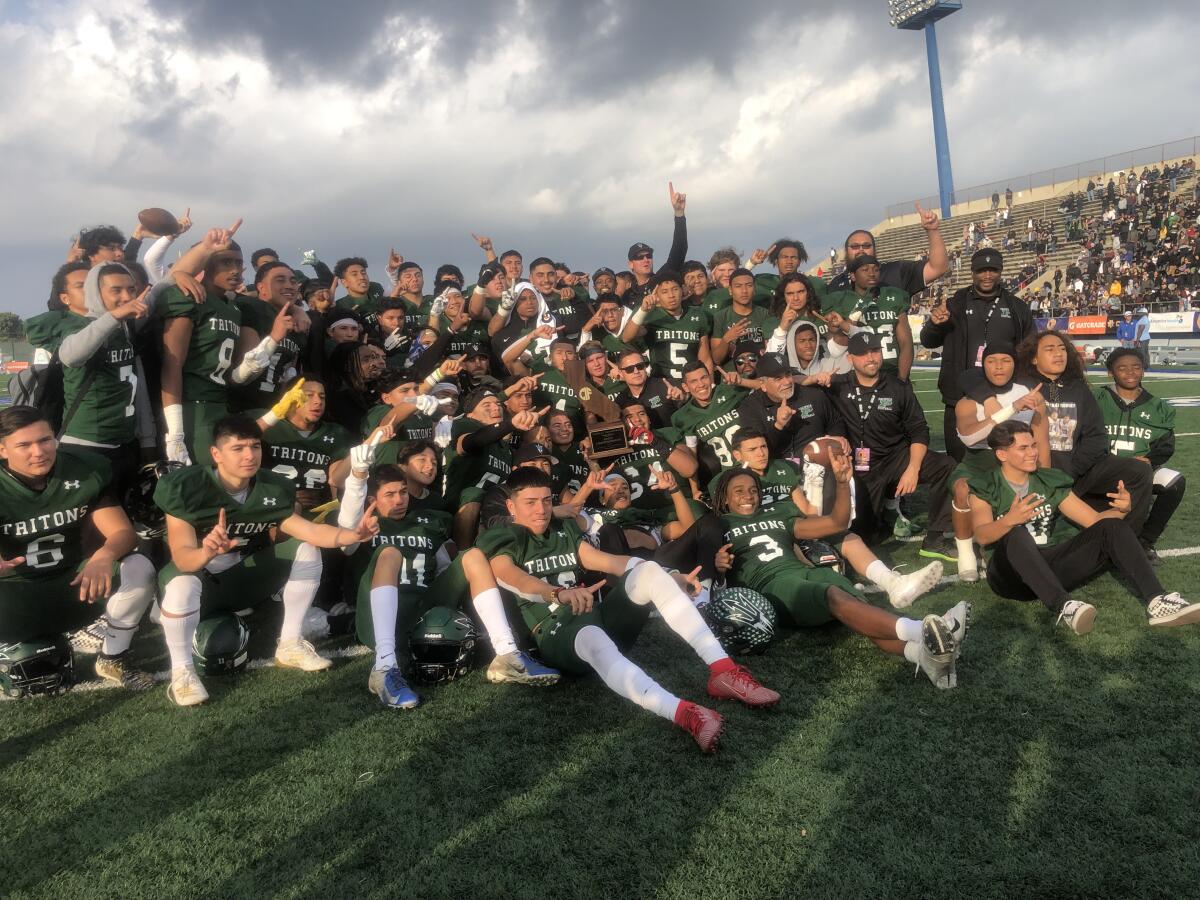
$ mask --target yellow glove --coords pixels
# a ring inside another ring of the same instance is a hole
[[[284,419],[304,403],[304,396],[303,387],[306,379],[301,378],[272,406],[271,412],[279,421]]]

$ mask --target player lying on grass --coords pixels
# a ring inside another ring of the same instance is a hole
[[[1177,593],[1166,593],[1130,526],[1122,520],[1130,512],[1131,498],[1122,481],[1108,496],[1111,509],[1099,513],[1073,492],[1072,478],[1059,470],[1038,465],[1039,446],[1029,425],[1015,420],[996,425],[987,440],[1000,464],[997,469],[973,476],[969,481],[976,542],[992,550],[987,570],[988,585],[1002,597],[1025,600],[1038,599],[1077,635],[1091,632],[1096,614],[1095,606],[1072,596],[1071,591],[1111,568],[1121,574],[1147,606],[1150,626],[1174,626],[1200,621],[1200,604],[1190,604]],[[1055,540],[1055,527],[1063,516],[1084,530],[1067,540]]]
[[[153,598],[154,569],[148,558],[133,552],[138,539],[128,518],[111,493],[111,469],[106,459],[76,446],[59,446],[43,413],[33,407],[15,406],[0,412],[0,644],[17,644],[82,628],[96,619],[98,602],[104,605],[106,626],[95,669],[100,677],[136,691],[152,687],[151,678],[128,663],[128,649],[138,625]],[[100,539],[100,546],[87,555],[84,544],[90,530]]]
[[[688,597],[700,589],[694,575],[670,574],[656,562],[605,553],[587,542],[574,519],[554,520],[552,478],[534,468],[516,469],[507,480],[512,525],[489,529],[480,535],[477,545],[489,559],[498,584],[515,595],[523,617],[547,663],[576,675],[594,670],[612,691],[686,729],[706,753],[714,750],[724,724],[721,714],[672,695],[623,655],[621,648],[632,646],[655,608],[668,627],[685,640],[710,668],[707,690],[711,697],[737,699],[751,707],[774,706],[780,695],[760,685],[748,671],[731,660]],[[601,593],[605,574],[617,580]],[[589,586],[584,571],[599,574]]]
[[[955,664],[966,630],[970,605],[961,602],[943,616],[927,615],[920,621],[900,617],[860,600],[852,583],[836,571],[808,566],[797,558],[791,545],[797,539],[829,537],[844,531],[849,523],[851,466],[848,456],[834,456],[831,460],[837,487],[832,513],[807,519],[792,501],[782,501],[763,508],[758,476],[750,470],[729,470],[718,479],[713,499],[715,512],[725,521],[727,543],[718,556],[717,568],[727,572],[731,585],[750,588],[766,596],[783,620],[794,627],[815,627],[836,620],[869,639],[886,652],[902,655],[926,674],[937,688],[953,688],[957,683]]]
[[[317,672],[332,665],[301,637],[301,625],[316,593],[323,568],[318,548],[344,547],[370,539],[380,527],[371,507],[351,529],[313,523],[295,513],[296,491],[290,479],[262,468],[262,435],[257,423],[243,416],[228,416],[215,423],[210,454],[214,466],[191,466],[170,472],[158,482],[153,499],[166,514],[167,540],[172,561],[158,574],[162,595],[162,626],[173,671],[167,695],[179,706],[197,705],[209,697],[195,670],[191,649],[202,612],[235,610],[259,604],[281,589],[284,614],[275,660],[279,666]]]
[[[367,685],[386,707],[414,708],[421,700],[406,682],[397,652],[398,634],[407,636],[416,620],[432,606],[457,607],[469,590],[472,605],[484,624],[496,655],[486,673],[490,682],[513,682],[538,685],[557,683],[560,674],[518,650],[488,560],[478,548],[468,548],[451,563],[449,539],[454,516],[446,511],[411,507],[406,474],[397,466],[382,464],[371,473],[370,444],[352,451],[352,467],[338,515],[339,524],[348,528],[361,519],[368,500],[379,516],[379,531],[366,542],[345,549],[353,556],[350,583],[357,586],[357,635],[364,645],[375,649],[375,660]]]

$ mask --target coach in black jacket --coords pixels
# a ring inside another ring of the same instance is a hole
[[[947,452],[957,460],[962,461],[965,449],[957,435],[954,406],[964,393],[959,383],[959,373],[982,365],[982,350],[990,341],[1015,346],[1036,329],[1028,304],[1004,288],[1001,276],[1004,261],[996,249],[981,249],[971,257],[972,285],[956,292],[943,307],[935,307],[920,331],[920,343],[927,348],[943,348],[938,384],[945,406],[944,433]]]

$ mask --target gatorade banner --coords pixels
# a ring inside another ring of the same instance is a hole
[[[1108,321],[1108,317],[1104,315],[1092,315],[1088,316],[1071,316],[1067,321],[1067,333],[1073,335],[1102,335],[1106,333]]]
[[[1190,334],[1196,332],[1196,322],[1197,314],[1193,311],[1179,311],[1181,312],[1149,313],[1151,337],[1167,334]]]

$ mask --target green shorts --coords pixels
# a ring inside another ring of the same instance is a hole
[[[202,583],[201,613],[251,608],[269,599],[285,585],[289,577],[295,554],[301,542],[293,538],[266,547],[246,557],[229,569],[217,574],[206,571],[195,573],[181,573],[172,561],[159,572],[160,592],[165,591],[166,585],[174,578],[182,574],[195,574]]]
[[[455,609],[461,609],[469,598],[469,585],[459,557],[436,577],[427,589],[400,588],[398,594],[399,603],[396,628],[398,651],[407,646],[407,635],[420,616],[435,606],[445,606]],[[376,562],[384,546],[376,548],[358,581],[356,592],[356,633],[361,643],[373,649],[375,645],[374,625],[371,613],[370,595]]]
[[[183,422],[185,431],[185,443],[194,464],[211,465],[209,449],[212,444],[213,433],[216,423],[229,414],[228,404],[212,401],[186,401],[182,403]]]
[[[591,611],[582,615],[575,615],[568,606],[560,605],[552,612],[546,604],[531,602],[521,602],[521,612],[543,659],[548,665],[573,674],[586,674],[592,669],[578,657],[575,648],[575,639],[580,629],[593,624],[606,632],[623,653],[636,642],[649,617],[653,604],[640,605],[633,602],[626,591],[624,577],[620,583],[605,591],[601,600]]]
[[[998,467],[999,463],[991,449],[972,449],[968,448],[963,459],[954,469],[948,482],[951,491],[959,479],[968,479],[978,474],[985,474],[992,471]]]
[[[748,586],[764,595],[792,627],[814,627],[825,624],[833,620],[828,608],[827,590],[830,585],[841,588],[854,596],[860,596],[853,583],[833,569],[822,567],[808,567],[798,561],[793,565],[789,564],[767,579]]]
[[[0,643],[21,642],[52,634],[60,634],[84,628],[104,613],[105,605],[103,601],[89,603],[78,599],[79,588],[70,584],[85,561],[76,570],[40,578],[0,577]],[[112,567],[113,591],[119,590],[119,562],[114,562]]]

